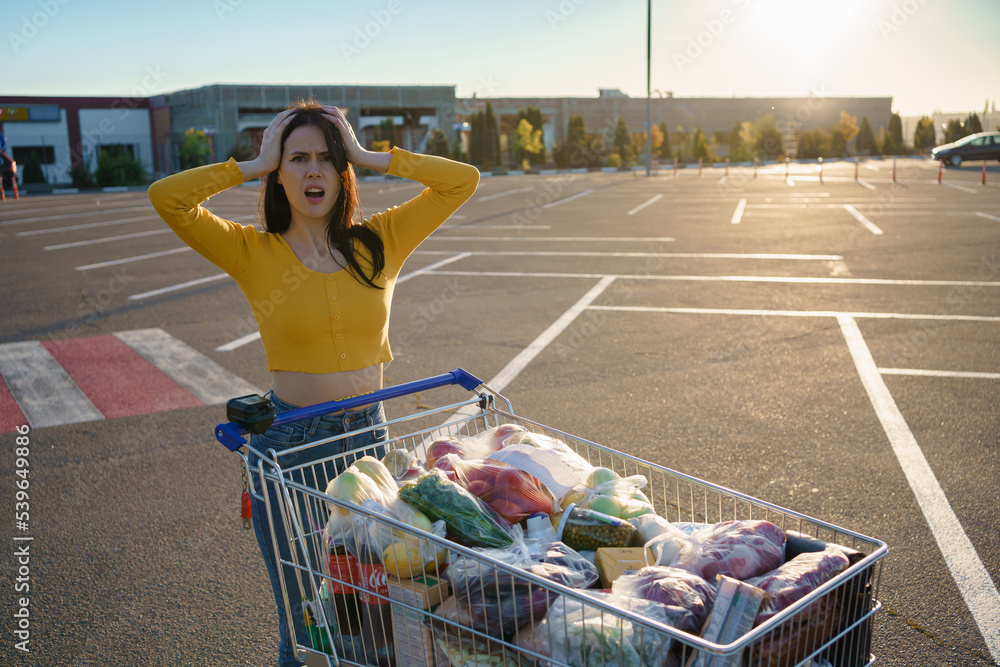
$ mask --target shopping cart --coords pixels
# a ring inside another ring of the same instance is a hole
[[[456,384],[472,395],[387,422],[390,438],[383,447],[408,450],[422,460],[426,444],[443,436],[472,437],[507,423],[563,442],[594,466],[608,467],[622,476],[643,475],[649,482],[643,490],[659,516],[676,523],[712,524],[734,520],[765,520],[820,545],[835,544],[856,551],[850,567],[759,626],[725,645],[712,642],[611,601],[534,574],[438,535],[418,530],[371,507],[354,505],[325,494],[330,460],[290,466],[281,464],[284,457],[338,438],[327,439],[282,452],[257,452],[261,462],[251,471],[244,452],[246,428],[231,422],[216,426],[216,439],[242,456],[246,472],[263,480],[262,487],[276,490],[277,507],[264,494],[269,522],[283,522],[291,556],[281,560],[279,571],[283,585],[293,577],[303,595],[299,602],[284,598],[286,614],[305,613],[309,637],[294,636],[300,656],[310,665],[497,665],[605,665],[665,667],[856,667],[875,663],[871,654],[872,618],[882,607],[877,598],[881,566],[888,549],[883,542],[648,462],[515,415],[509,401],[463,369],[397,386],[356,398],[322,404],[279,415],[274,423],[285,423]],[[368,568],[345,564],[343,555],[332,555],[328,517],[350,517],[341,533],[352,533],[357,545],[380,531],[388,531],[408,549],[435,554],[426,570],[409,578],[386,577],[375,559]],[[447,568],[478,571],[480,578],[465,578],[450,591]],[[527,607],[502,603],[519,595],[535,602]],[[338,455],[342,465],[365,453],[357,451]]]

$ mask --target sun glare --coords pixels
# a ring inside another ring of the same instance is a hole
[[[869,0],[759,0],[749,8],[755,14],[760,27],[771,39],[777,39],[789,44],[801,54],[812,54],[831,46],[834,42],[851,39],[851,26],[853,21],[857,20],[859,11]]]

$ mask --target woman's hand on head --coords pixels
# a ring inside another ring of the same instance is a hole
[[[286,126],[296,111],[290,109],[278,113],[265,129],[263,133],[259,155],[254,159],[248,162],[240,162],[238,165],[246,180],[257,178],[276,170],[280,166],[282,150],[281,139]]]
[[[359,167],[385,172],[388,168],[392,156],[387,153],[374,152],[364,149],[357,138],[352,127],[341,110],[333,106],[323,106],[324,116],[331,121],[340,133],[345,147],[345,152],[349,162]]]

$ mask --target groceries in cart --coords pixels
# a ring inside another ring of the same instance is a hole
[[[330,519],[322,533],[329,552],[322,592],[331,610],[332,651],[360,664],[430,665],[545,665],[657,667],[738,667],[742,664],[799,664],[824,644],[845,621],[842,599],[828,594],[800,610],[789,627],[766,635],[746,651],[727,656],[700,653],[677,639],[687,634],[725,645],[767,621],[846,570],[861,555],[843,547],[809,539],[764,520],[737,520],[706,524],[671,522],[656,512],[643,475],[624,475],[590,463],[559,439],[507,423],[471,436],[447,435],[431,438],[414,452],[399,446],[381,460],[364,456],[328,485]],[[362,613],[350,613],[351,601]]]

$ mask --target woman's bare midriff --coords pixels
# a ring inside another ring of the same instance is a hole
[[[351,371],[342,371],[322,374],[318,374],[290,371],[271,371],[272,382],[271,386],[276,396],[282,400],[297,406],[304,407],[324,402],[343,399],[372,392],[382,388],[382,363],[365,368]]]

